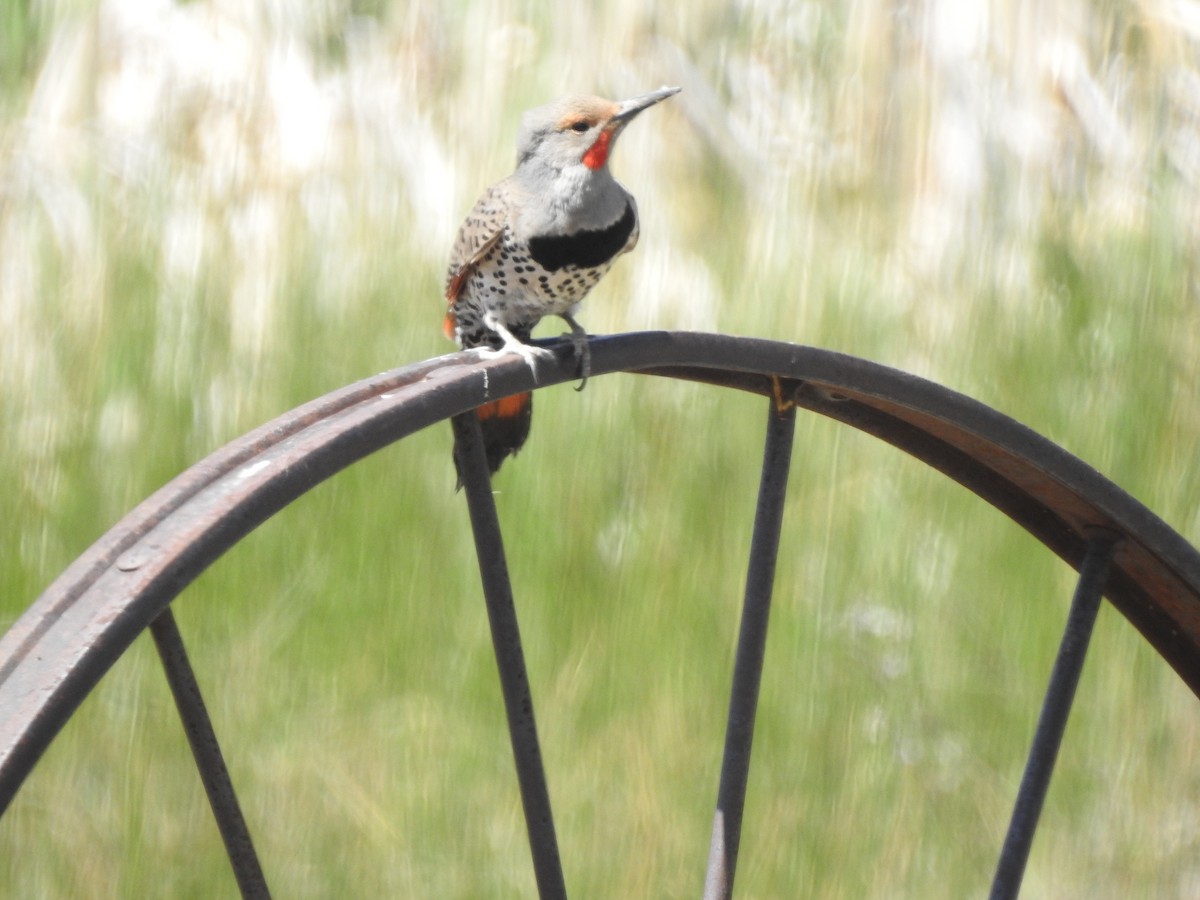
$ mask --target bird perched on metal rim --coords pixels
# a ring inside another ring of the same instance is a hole
[[[443,331],[465,349],[476,348],[487,354],[517,353],[532,367],[535,354],[550,352],[527,345],[533,329],[545,315],[561,316],[570,328],[584,384],[591,369],[585,330],[573,318],[579,304],[620,255],[635,248],[640,233],[635,199],[612,175],[608,164],[615,141],[628,123],[642,111],[680,91],[678,87],[666,87],[623,102],[573,94],[524,113],[519,135],[517,167],[512,174],[485,191],[461,227],[451,253],[445,292],[448,305]],[[529,433],[533,397],[527,392],[486,404],[477,409],[489,468],[494,474],[506,457],[520,450]]]

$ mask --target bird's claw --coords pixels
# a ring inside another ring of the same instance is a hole
[[[484,325],[501,337],[502,345],[498,350],[487,347],[480,348],[480,354],[482,358],[491,359],[511,354],[518,355],[523,359],[530,370],[536,383],[537,375],[536,361],[539,356],[544,360],[553,360],[553,352],[546,349],[535,347],[525,343],[512,334],[501,322],[490,313],[484,316]]]
[[[579,385],[574,389],[578,392],[583,390],[590,376],[591,368],[590,347],[586,330],[568,313],[561,316],[571,329],[570,334],[564,333],[563,337],[569,337],[572,342],[575,356],[579,361],[578,371],[581,379]]]
[[[554,354],[548,349],[530,346],[519,341],[507,342],[501,347],[496,349],[488,347],[477,348],[482,359],[493,359],[510,355],[520,356],[525,362],[536,380],[537,373],[536,362],[539,358],[549,361],[554,359]]]

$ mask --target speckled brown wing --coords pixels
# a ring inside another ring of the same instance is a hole
[[[455,339],[456,319],[456,306],[468,281],[479,265],[492,251],[503,237],[507,216],[507,208],[504,202],[503,189],[498,183],[481,196],[460,228],[451,252],[445,291],[447,307],[443,328],[447,338]]]

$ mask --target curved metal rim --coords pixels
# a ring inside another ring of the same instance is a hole
[[[300,407],[238,439],[186,471],[134,509],[61,574],[0,640],[0,809],[2,813],[48,744],[108,668],[195,577],[259,524],[312,487],[365,456],[416,431],[498,397],[573,380],[575,365],[570,342],[553,341],[554,360],[538,360],[534,372],[517,356],[483,360],[473,352],[451,354],[368,378]],[[751,391],[821,413],[883,439],[945,473],[1008,515],[1078,570],[1091,533],[1098,528],[1122,537],[1104,592],[1199,696],[1200,691],[1200,553],[1143,505],[1086,464],[1023,425],[970,398],[918,377],[844,354],[792,344],[703,333],[641,332],[590,339],[592,376],[624,371],[682,378]]]

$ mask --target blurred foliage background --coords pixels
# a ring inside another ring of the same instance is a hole
[[[321,0],[1,0],[0,46],[0,625],[12,622],[60,570],[144,496],[214,449],[289,407],[366,375],[452,350],[440,335],[442,274],[454,231],[479,191],[511,170],[519,111],[571,90],[625,97],[668,83],[685,89],[625,133],[612,164],[641,207],[642,239],[586,303],[581,319],[593,333],[665,327],[723,331],[832,347],[930,377],[1014,416],[1094,465],[1195,542],[1200,538],[1198,275],[1200,224],[1200,5],[1194,0],[1035,3],[1031,0],[586,2]],[[805,416],[799,429],[738,876],[741,897],[964,897],[986,893],[1074,581],[1073,573],[991,508],[895,451],[831,423]],[[530,897],[532,874],[462,498],[454,493],[448,427],[419,434],[340,475],[267,523],[189,588],[175,606],[273,887],[279,896]],[[540,393],[532,441],[496,479],[569,886],[580,897],[697,896],[703,876],[765,412],[761,402],[694,386],[616,376]],[[152,649],[141,637],[63,731],[0,823],[0,892],[12,897],[231,896],[235,887]],[[1027,875],[1025,897],[1193,897],[1200,889],[1200,787],[1196,699],[1114,611],[1104,609]]]

